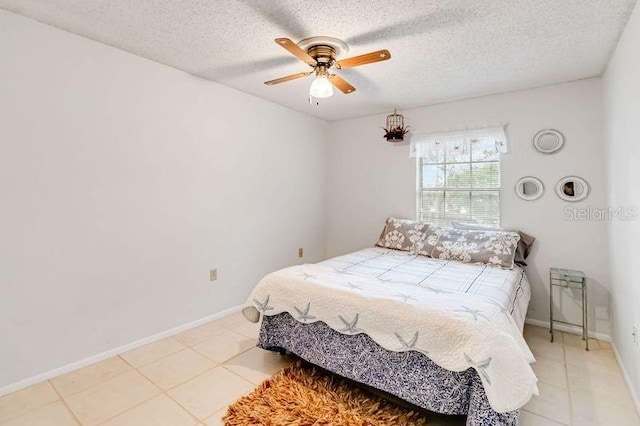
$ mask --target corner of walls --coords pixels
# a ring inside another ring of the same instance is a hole
[[[303,261],[313,262],[325,259],[325,201],[326,123],[322,120],[9,12],[0,9],[0,164],[0,191],[4,200],[0,212],[0,277],[0,388],[117,348],[183,324],[192,323],[244,302],[251,289],[265,273]],[[210,268],[218,268],[218,281],[209,282]],[[298,247],[305,247],[305,258],[297,258]]]
[[[614,219],[608,223],[608,258],[610,265],[610,279],[612,284],[613,342],[624,373],[635,395],[636,405],[640,394],[640,337],[632,335],[633,326],[640,327],[640,262],[638,262],[638,242],[640,238],[640,218],[637,214],[640,210],[640,168],[640,147],[637,140],[640,130],[640,82],[637,77],[640,73],[640,59],[637,54],[640,49],[640,6],[636,5],[609,63],[603,78],[604,119],[607,169],[607,183],[608,205],[612,208],[635,209],[636,215],[632,220]]]

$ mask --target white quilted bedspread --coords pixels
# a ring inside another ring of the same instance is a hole
[[[443,260],[420,255],[412,255],[408,252],[376,247],[372,247],[329,259],[319,264],[358,274],[374,276],[383,281],[413,283],[436,290],[470,293],[491,298],[502,305],[511,315],[522,331],[531,295],[529,283],[524,271],[517,266],[510,270],[484,265]]]
[[[536,378],[529,365],[534,359],[517,326],[504,304],[481,294],[442,289],[426,284],[384,279],[374,274],[362,273],[351,267],[338,268],[326,262],[322,264],[308,264],[291,267],[269,274],[261,280],[249,297],[249,302],[265,315],[275,315],[286,311],[299,321],[306,323],[322,321],[335,330],[345,334],[365,333],[385,349],[394,351],[418,350],[444,369],[461,372],[471,367],[477,370],[492,408],[499,413],[521,408],[537,391]],[[367,249],[378,253],[389,252],[381,249]]]

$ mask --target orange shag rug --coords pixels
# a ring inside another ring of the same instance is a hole
[[[310,425],[352,425],[359,426],[396,425],[411,426],[426,425],[427,421],[423,414],[408,410],[358,388],[344,379],[321,370],[304,364],[298,361],[263,383],[252,392],[231,405],[223,421],[226,426],[264,425],[271,426]]]

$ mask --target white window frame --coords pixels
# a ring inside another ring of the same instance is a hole
[[[471,205],[472,192],[495,192],[498,196],[498,209],[497,226],[499,227],[501,223],[502,211],[502,170],[501,172],[502,162],[501,156],[499,152],[496,160],[473,161],[472,154],[470,151],[470,161],[466,162],[447,163],[445,154],[443,162],[424,162],[424,158],[416,157],[416,217],[418,221],[422,221],[423,201],[423,194],[425,191],[444,192],[444,205],[446,205],[446,197],[448,192],[469,192],[470,204]],[[448,188],[445,186],[437,188],[422,189],[422,173],[423,165],[444,165],[446,170],[446,165],[459,164],[470,164],[470,182],[473,182],[473,164],[478,164],[481,163],[498,163],[498,187],[490,188]],[[473,209],[469,208],[469,214],[468,223],[474,223],[485,226],[492,226],[494,225],[480,223],[476,222],[472,216]],[[445,222],[443,226],[451,226],[451,220],[447,220],[446,209],[442,213]],[[459,221],[459,218],[454,219]]]

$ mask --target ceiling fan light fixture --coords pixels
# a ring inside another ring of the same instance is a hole
[[[327,98],[333,96],[333,85],[329,80],[327,74],[318,74],[312,82],[309,91],[309,95],[315,98]]]
[[[382,50],[344,59],[336,59],[348,51],[348,46],[344,41],[330,37],[313,37],[305,39],[296,44],[288,38],[275,38],[276,43],[311,67],[313,71],[302,72],[264,82],[270,86],[302,78],[315,73],[315,77],[309,89],[309,103],[314,98],[327,98],[333,96],[333,85],[344,94],[352,94],[357,89],[337,74],[329,74],[331,68],[339,69],[356,67],[372,63],[389,60],[391,56],[388,50]]]

